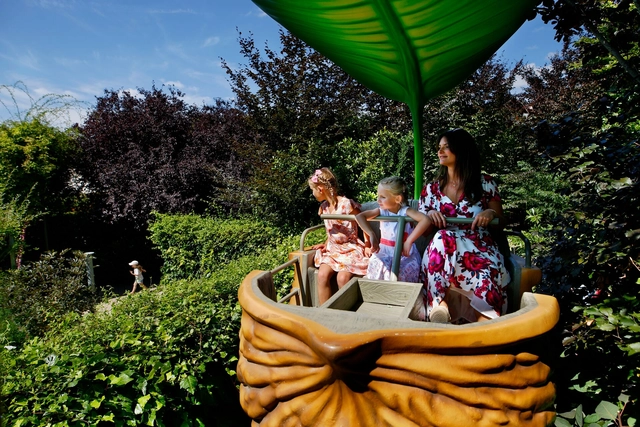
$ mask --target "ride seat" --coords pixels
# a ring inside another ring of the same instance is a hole
[[[493,230],[492,234],[505,260],[505,266],[511,276],[511,280],[507,286],[507,313],[512,313],[520,308],[521,298],[524,292],[531,292],[532,288],[540,282],[542,275],[540,269],[532,266],[530,261],[531,253],[530,244],[527,238],[519,232],[507,230]],[[303,306],[318,306],[317,281],[318,270],[314,264],[315,250],[309,250],[304,247],[304,239],[307,233],[325,225],[321,224],[304,230],[301,239],[301,246],[300,250],[290,253],[289,258],[300,257],[300,266],[303,273],[301,278],[303,283],[298,283],[298,279],[294,280],[294,287],[300,287]],[[525,257],[512,253],[509,246],[507,235],[513,235],[522,239],[525,244]],[[428,236],[422,236],[414,242],[420,254],[424,254],[435,231]],[[378,208],[377,202],[367,202],[362,204],[362,211]],[[379,225],[378,221],[371,221],[370,225],[379,238]],[[338,288],[335,275],[331,279],[332,294],[337,292]],[[417,210],[418,200],[411,200],[409,205]]]

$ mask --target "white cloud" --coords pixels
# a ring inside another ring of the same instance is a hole
[[[54,58],[54,61],[59,64],[65,67],[71,68],[80,65],[85,64],[88,62],[85,60],[78,59],[60,58]]]
[[[517,76],[514,82],[513,88],[512,88],[511,92],[514,93],[518,93],[522,92],[524,88],[528,86],[525,80],[525,79],[520,76]]]
[[[186,53],[184,47],[180,44],[168,44],[166,47],[166,51],[174,55],[179,58],[183,59],[183,60],[192,62],[192,58]]]
[[[29,0],[26,4],[37,6],[44,8],[70,8],[74,6],[76,2],[73,0],[67,1],[69,0]]]
[[[149,13],[154,14],[193,14],[197,13],[194,10],[190,9],[173,9],[169,10],[163,9],[156,9],[154,10],[149,10]]]
[[[185,88],[185,85],[179,81],[163,81],[165,80],[161,81],[166,85],[170,85],[174,86],[179,89],[181,89],[181,90]]]
[[[21,66],[35,70],[39,70],[38,59],[29,49],[25,54],[18,56],[14,58],[9,56],[3,55],[3,57],[17,63]]]
[[[210,37],[205,40],[202,47],[204,47],[216,45],[220,42],[220,37],[214,36],[215,37]]]

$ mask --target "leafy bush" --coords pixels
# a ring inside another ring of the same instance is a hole
[[[24,263],[20,269],[7,271],[3,275],[3,280],[0,284],[0,309],[18,330],[12,332],[13,336],[24,335],[28,337],[41,336],[53,324],[59,321],[62,316],[70,312],[80,313],[92,310],[102,297],[89,287],[85,253],[65,250],[58,253],[54,251],[43,254],[39,261]],[[5,325],[0,325],[1,335]]]
[[[151,240],[159,251],[164,262],[162,270],[164,280],[207,278],[220,266],[240,257],[257,253],[264,247],[272,246],[281,239],[281,232],[264,221],[252,219],[226,219],[208,218],[195,215],[173,215],[156,213],[149,227]]]
[[[604,120],[598,129],[584,126],[584,112],[571,112],[558,123],[541,122],[537,129],[539,139],[560,177],[566,184],[566,195],[569,205],[554,217],[552,227],[540,227],[533,232],[544,234],[547,244],[537,247],[537,263],[543,271],[543,281],[537,291],[557,295],[561,305],[561,324],[564,330],[564,350],[558,364],[557,379],[558,389],[565,391],[558,396],[558,407],[561,414],[557,425],[589,425],[634,425],[639,416],[638,401],[640,382],[638,375],[640,340],[640,306],[637,299],[640,276],[640,245],[640,214],[638,210],[640,167],[640,151],[637,138],[638,120],[621,121],[613,125]],[[600,108],[616,109],[615,104],[602,97]]]
[[[207,279],[167,281],[154,290],[112,300],[111,310],[101,310],[83,316],[75,313],[64,317],[45,337],[32,340],[22,347],[10,350],[0,348],[0,356],[9,361],[2,375],[0,396],[7,404],[6,420],[9,425],[34,426],[58,424],[72,426],[97,425],[107,421],[119,426],[131,425],[184,426],[227,426],[248,425],[250,421],[241,409],[234,379],[241,311],[236,296],[239,283],[252,269],[270,269],[286,260],[286,255],[294,246],[294,238],[220,266]],[[284,276],[281,281],[291,280]]]

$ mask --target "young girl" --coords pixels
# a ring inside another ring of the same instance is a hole
[[[317,250],[314,258],[315,266],[319,268],[318,275],[318,290],[319,304],[323,304],[331,295],[330,278],[337,273],[337,283],[339,288],[343,287],[354,275],[363,276],[367,270],[368,260],[365,256],[365,245],[358,237],[358,227],[356,221],[332,220],[324,220],[327,233],[327,239],[325,243],[312,246],[312,248]],[[318,214],[333,214],[354,215],[360,213],[360,205],[340,194],[336,178],[329,168],[322,168],[315,171],[313,175],[309,177],[308,182],[314,196],[321,204]]]
[[[375,280],[396,280],[392,273],[392,264],[394,257],[398,223],[393,221],[380,221],[380,233],[381,237],[379,241],[367,221],[378,216],[407,216],[418,222],[414,228],[411,222],[405,222],[402,255],[397,280],[409,282],[418,282],[421,265],[421,257],[414,243],[427,229],[431,223],[427,216],[407,206],[407,187],[405,181],[399,177],[388,177],[380,181],[377,190],[379,208],[362,212],[356,218],[358,223],[371,240],[371,247],[366,249],[365,254],[370,256],[366,277]]]
[[[133,261],[128,264],[134,269],[130,270],[130,274],[134,275],[135,279],[134,280],[133,287],[131,293],[132,295],[136,291],[138,284],[144,289],[148,289],[143,282],[144,278],[142,273],[147,271],[137,262],[139,261]]]

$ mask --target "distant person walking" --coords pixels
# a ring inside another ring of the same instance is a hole
[[[130,272],[135,278],[132,289],[131,294],[135,293],[138,285],[140,285],[144,290],[149,288],[143,284],[144,279],[143,272],[147,271],[135,260],[129,263],[131,268]]]

